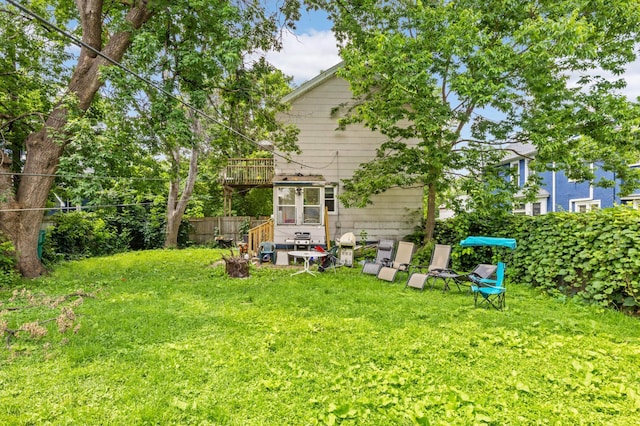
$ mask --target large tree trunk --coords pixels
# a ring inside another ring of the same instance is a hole
[[[177,247],[178,234],[183,215],[193,192],[198,170],[197,164],[198,156],[198,152],[197,148],[193,147],[190,153],[189,171],[184,188],[179,200],[177,201],[180,188],[180,181],[177,175],[171,180],[167,206],[167,222],[165,238],[165,248],[172,248]],[[180,161],[179,148],[173,151],[173,166],[176,171],[179,170]]]
[[[428,191],[427,198],[427,218],[426,216],[424,243],[426,244],[432,240],[433,240],[435,227],[436,213],[436,185],[433,183],[429,183],[427,186]]]
[[[26,157],[24,169],[17,189],[14,194],[6,187],[7,181],[3,181],[0,185],[2,192],[0,199],[0,230],[10,238],[16,248],[19,272],[28,279],[46,272],[37,255],[38,236],[47,200],[65,145],[63,130],[68,118],[68,112],[62,105],[58,105],[51,113],[42,129],[28,136],[26,143]],[[103,30],[102,26],[103,0],[86,0],[77,2],[83,32],[82,41],[112,59],[119,62],[131,42],[131,32],[121,32],[112,35],[102,50]],[[79,111],[87,111],[102,83],[99,78],[99,68],[111,64],[106,60],[88,49],[83,47],[67,91],[77,97]],[[152,16],[147,9],[148,0],[140,0],[128,13],[126,18],[136,30]]]

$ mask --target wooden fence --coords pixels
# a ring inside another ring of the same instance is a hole
[[[243,237],[240,232],[241,226],[247,219],[250,223],[250,228],[254,228],[266,222],[270,218],[259,218],[243,216],[234,216],[230,217],[217,217],[195,218],[190,218],[191,229],[189,235],[189,239],[197,244],[205,244],[213,241],[218,237],[229,240],[233,240],[236,242],[242,241]]]

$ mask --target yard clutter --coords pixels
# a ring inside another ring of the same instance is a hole
[[[501,311],[505,306],[505,297],[506,293],[505,280],[506,262],[498,261],[496,265],[484,263],[477,265],[472,272],[459,273],[449,268],[452,247],[448,245],[436,244],[432,253],[430,265],[411,265],[413,243],[399,242],[394,260],[380,260],[381,264],[378,270],[377,277],[383,280],[394,282],[397,272],[404,271],[409,273],[405,287],[421,290],[431,281],[430,287],[432,290],[439,279],[443,281],[443,291],[450,291],[451,284],[455,284],[458,290],[462,290],[462,286],[468,286],[470,293],[474,295],[474,305],[479,306],[485,304]],[[460,242],[461,247],[485,247],[506,248],[512,251],[517,247],[516,239],[479,236],[471,236]],[[363,264],[363,273],[366,273],[365,268],[371,269],[377,266],[375,261]],[[381,256],[379,246],[376,260]],[[386,242],[383,247],[387,247]]]
[[[394,242],[391,240],[381,240],[377,246],[376,255],[375,259],[371,259],[367,261],[363,264],[362,273],[366,274],[377,275],[380,270],[384,265],[388,264],[393,256],[394,248]]]
[[[410,242],[399,241],[393,261],[386,262],[380,269],[377,275],[378,278],[387,281],[394,282],[397,274],[400,271],[408,273],[413,255],[414,248],[414,244]]]
[[[341,236],[339,240],[340,256],[340,264],[349,267],[353,266],[354,252],[356,244],[356,237],[354,233],[348,232]]]
[[[222,259],[224,260],[225,264],[225,271],[230,277],[237,278],[244,278],[249,277],[249,261],[246,257],[241,254],[235,254],[231,249],[230,256],[222,255]]]

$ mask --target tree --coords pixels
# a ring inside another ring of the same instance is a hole
[[[584,165],[597,160],[625,182],[624,190],[639,186],[639,173],[629,167],[638,152],[637,137],[633,137],[632,106],[621,93],[626,83],[619,77],[625,65],[635,58],[639,38],[640,4],[637,0],[615,0],[607,3],[587,1],[526,2],[502,0],[396,0],[388,1],[365,0],[354,3],[314,1],[313,5],[328,10],[334,22],[334,29],[340,42],[344,65],[338,74],[349,81],[355,102],[343,109],[342,127],[357,121],[384,134],[387,139],[372,162],[363,165],[345,185],[342,201],[349,205],[367,205],[371,195],[392,187],[420,183],[426,186],[427,202],[426,238],[431,240],[435,222],[436,194],[447,186],[455,171],[464,171],[464,188],[481,185],[484,194],[491,194],[497,184],[503,187],[496,194],[502,196],[509,186],[504,177],[505,171],[494,166],[501,155],[500,149],[510,142],[529,142],[537,147],[538,154],[534,165],[539,171],[547,167],[568,170],[575,176],[590,177]],[[614,79],[603,78],[604,72],[613,73]]]
[[[201,50],[191,50],[194,46],[187,41],[197,40],[197,31],[206,22],[219,29],[231,20],[236,23],[237,12],[241,6],[253,16],[267,16],[257,0],[221,1],[161,0],[157,1],[137,0],[122,2],[104,2],[100,0],[89,0],[70,2],[51,0],[47,2],[37,2],[40,6],[36,12],[46,20],[80,37],[83,44],[62,98],[57,91],[48,100],[52,107],[36,111],[45,118],[43,122],[29,131],[23,143],[25,158],[19,179],[12,179],[13,170],[6,164],[12,155],[2,152],[2,176],[0,180],[0,208],[0,230],[8,236],[17,248],[19,270],[25,277],[34,277],[43,273],[44,269],[37,256],[37,239],[44,208],[62,156],[69,141],[66,129],[70,117],[83,115],[91,106],[97,93],[104,84],[103,71],[113,65],[112,61],[121,62],[125,54],[133,44],[143,47],[155,30],[163,29],[175,35],[175,41],[185,39],[184,48],[192,53],[188,57],[196,62],[208,53]],[[27,20],[28,28],[23,28],[20,40],[28,40],[28,34],[34,33],[43,38],[46,32],[55,33],[50,27],[32,19],[27,9],[20,7],[20,19],[5,18],[2,23],[8,27],[21,19]],[[217,58],[224,58],[224,52],[231,50],[233,40],[225,37],[218,43],[212,40],[208,48],[218,53]],[[45,54],[51,51],[62,52],[70,45],[70,40],[60,35],[48,40],[57,47],[44,46]],[[289,18],[297,16],[299,5],[297,0],[283,2],[279,9]],[[9,5],[3,5],[1,12],[7,16],[18,14],[19,2],[8,0]],[[32,77],[27,55],[22,55],[23,62],[16,68]],[[190,67],[190,63],[185,61],[183,71],[197,80],[198,67]],[[182,25],[176,25],[165,18],[180,16],[179,12],[189,15],[190,20],[179,21]],[[152,49],[138,49],[138,53],[149,55],[140,59],[152,60],[156,51]],[[247,31],[258,46],[263,33]],[[53,59],[49,63],[60,65],[60,61]],[[246,21],[245,25],[250,28],[254,21]],[[274,27],[276,19],[268,16]],[[4,146],[2,151],[16,148]]]

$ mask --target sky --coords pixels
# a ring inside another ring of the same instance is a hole
[[[283,38],[284,48],[279,52],[271,52],[267,54],[267,59],[286,74],[293,77],[296,87],[340,62],[335,38],[331,30],[331,24],[325,13],[317,11],[313,12],[303,11],[295,33],[284,33]],[[631,100],[636,100],[640,95],[640,53],[639,58],[627,67],[625,77],[627,84],[626,96]]]

